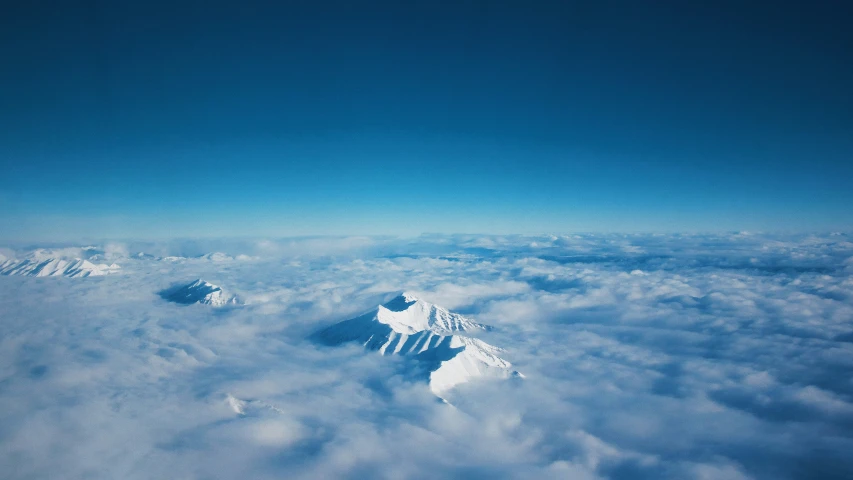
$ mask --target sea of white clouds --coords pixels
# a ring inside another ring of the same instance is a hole
[[[428,236],[406,239],[372,237],[150,242],[105,242],[85,251],[82,245],[9,245],[0,254],[13,259],[36,247],[52,247],[65,256],[92,257],[122,266],[119,273],[83,278],[0,276],[0,477],[70,479],[369,478],[392,479],[462,478],[659,479],[853,479],[853,238],[845,235],[739,235]],[[366,352],[358,345],[333,349],[312,344],[305,337],[319,329],[365,312],[402,290],[497,328],[482,338],[502,348],[524,380],[471,382],[455,391],[451,405],[439,401],[424,382],[407,373],[409,359]],[[220,308],[175,305],[157,296],[164,288],[201,277],[239,296],[246,305]],[[219,250],[234,259],[193,258]]]

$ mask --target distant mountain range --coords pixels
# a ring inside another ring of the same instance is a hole
[[[0,275],[16,275],[40,277],[54,276],[75,277],[102,276],[120,271],[120,266],[114,264],[96,264],[81,258],[68,258],[61,253],[50,250],[39,249],[27,254],[23,259],[10,259],[0,255]]]
[[[207,262],[220,263],[238,261],[252,261],[258,258],[242,254],[234,256],[221,252],[213,252],[193,257],[170,256],[162,257],[143,252],[128,254],[108,254],[93,246],[53,249],[38,249],[16,256],[0,254],[0,275],[15,275],[45,277],[50,276],[78,277],[99,276],[117,272],[122,268],[112,261],[162,261],[174,263],[179,262]]]

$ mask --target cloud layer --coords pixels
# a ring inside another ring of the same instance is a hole
[[[105,277],[63,278],[0,277],[0,461],[12,478],[368,478],[774,478],[850,478],[853,470],[853,324],[853,242],[845,235],[766,236],[741,233],[712,236],[589,235],[528,237],[426,236],[413,239],[360,238],[103,244],[91,249],[58,244],[55,249],[117,261],[122,272]],[[314,331],[371,309],[403,289],[497,328],[484,339],[506,349],[506,356],[527,378],[518,382],[476,382],[456,389],[451,406],[436,400],[425,383],[412,376],[405,358],[383,357],[354,346],[328,349],[305,340]],[[229,310],[165,302],[156,292],[200,277],[239,295],[247,304]],[[8,258],[25,255],[29,245],[2,250]],[[219,250],[230,259],[195,258]]]

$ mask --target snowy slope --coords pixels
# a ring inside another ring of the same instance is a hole
[[[199,303],[218,307],[230,304],[237,304],[238,300],[235,296],[226,294],[220,287],[199,279],[188,284],[171,288],[160,292],[161,297],[169,301],[182,304],[190,304]]]
[[[4,260],[0,259],[0,275],[17,275],[43,277],[52,276],[78,277],[99,276],[116,272],[121,268],[117,265],[95,264],[87,260],[76,258],[51,257],[49,252],[42,250],[37,250],[21,260],[8,259]]]
[[[520,374],[511,370],[511,364],[497,355],[503,350],[464,334],[471,332],[490,330],[488,326],[476,323],[464,317],[419,299],[409,293],[403,293],[389,302],[366,314],[334,325],[314,334],[311,339],[327,345],[334,346],[350,342],[359,342],[367,349],[377,351],[384,355],[395,354],[412,356],[426,364],[430,372],[429,381],[431,390],[439,397],[446,391],[475,377],[489,377],[506,378]]]
[[[213,253],[208,253],[200,256],[199,259],[208,260],[214,262],[224,262],[233,261],[234,258],[225,253],[221,252],[211,252]]]

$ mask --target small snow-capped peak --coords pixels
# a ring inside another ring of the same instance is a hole
[[[226,262],[234,260],[234,258],[227,254],[222,252],[213,252],[202,255],[198,258],[214,262]]]
[[[178,285],[160,292],[160,296],[166,300],[176,303],[187,305],[197,303],[218,307],[230,304],[238,304],[239,302],[236,296],[226,294],[219,286],[212,284],[201,279],[197,279],[185,285]]]

